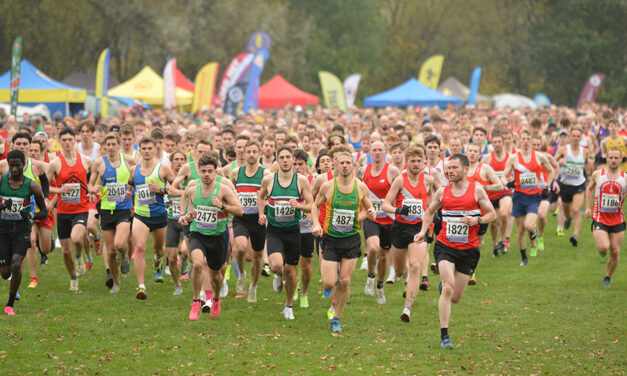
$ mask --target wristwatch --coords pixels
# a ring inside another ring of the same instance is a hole
[[[223,201],[221,209],[224,210],[226,209],[226,203],[224,202]]]
[[[478,217],[478,224],[481,225],[482,224],[482,220],[481,217]]]

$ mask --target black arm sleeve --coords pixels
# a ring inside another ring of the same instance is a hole
[[[44,173],[37,178],[39,178],[42,191],[44,198],[49,198],[49,182],[46,174]]]
[[[41,196],[35,196],[35,201],[37,206],[40,210],[40,211],[34,214],[34,219],[37,220],[42,220],[48,217],[48,210],[45,203],[44,198]]]

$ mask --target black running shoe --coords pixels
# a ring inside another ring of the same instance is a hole
[[[573,247],[577,247],[578,243],[578,236],[574,235],[573,234],[570,238],[570,241]]]
[[[46,255],[42,253],[41,252],[41,257],[40,264],[38,265],[43,266],[44,266],[48,264],[48,259]]]
[[[572,218],[573,217],[568,217],[570,218],[566,218],[564,224],[564,229],[568,230],[571,224]]]
[[[112,274],[108,274],[105,282],[106,286],[110,289],[113,287],[114,281],[111,275]]]

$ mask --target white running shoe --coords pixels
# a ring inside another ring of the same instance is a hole
[[[293,308],[291,307],[284,307],[284,309],[282,312],[286,320],[294,320],[295,318],[293,312]]]
[[[282,292],[283,284],[283,282],[281,276],[275,274],[274,276],[273,283],[273,288],[275,292],[280,293]]]
[[[169,265],[166,265],[164,272],[166,276],[167,275],[170,276],[171,275],[171,271],[170,270]]]
[[[183,287],[181,286],[175,286],[175,289],[173,295],[176,296],[182,295],[183,291]]]
[[[257,290],[256,288],[254,289],[249,289],[248,292],[247,298],[247,302],[252,303],[256,303],[257,301]]]
[[[86,272],[85,266],[84,263],[82,256],[78,258],[75,258],[75,271],[77,275],[79,277],[85,274]]]
[[[387,284],[393,284],[397,281],[396,276],[394,268],[391,265],[389,268],[388,277],[386,281]]]
[[[212,302],[213,299],[209,299],[211,300],[206,301],[204,305],[201,308],[202,313],[209,313],[211,312]]]
[[[385,297],[383,288],[378,288],[376,289],[377,295],[376,302],[381,305],[386,303],[386,299]]]
[[[224,280],[220,292],[220,298],[224,298],[228,296],[229,290],[228,285],[226,280]]]
[[[244,276],[239,276],[241,277],[237,279],[236,288],[236,295],[244,295],[246,292],[246,280]]]
[[[120,285],[118,284],[119,285],[114,284],[112,288],[110,290],[110,294],[116,294],[120,292]]]
[[[74,292],[78,292],[79,290],[79,286],[78,279],[72,280],[71,278],[70,283],[70,291]]]
[[[368,270],[368,261],[367,256],[365,256],[362,258],[362,262],[359,270]]]
[[[199,295],[200,300],[205,301],[207,300],[206,297],[205,291],[203,290],[202,289]]]
[[[366,296],[374,296],[375,280],[375,278],[373,278],[367,277],[367,281],[364,290],[364,292]]]
[[[400,318],[401,318],[401,321],[408,323],[410,322],[410,318],[411,312],[410,308],[404,307],[403,311]]]

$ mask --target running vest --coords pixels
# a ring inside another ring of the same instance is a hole
[[[246,165],[239,168],[235,187],[242,205],[244,215],[258,215],[257,196],[260,189],[264,174],[265,169],[261,166],[258,166],[257,171],[250,177],[246,175]]]
[[[98,152],[100,148],[99,144],[94,142],[93,145],[91,153],[88,155],[85,154],[82,144],[82,142],[79,142],[77,146],[78,151],[80,154],[88,157],[94,161],[99,157],[99,153]]]
[[[57,214],[72,214],[88,212],[89,208],[89,204],[87,196],[87,172],[82,163],[82,159],[80,154],[76,152],[76,162],[73,167],[68,165],[64,157],[62,152],[56,152],[61,163],[61,169],[59,174],[56,178],[57,186],[62,187],[68,185],[72,187],[71,192],[59,194],[59,199],[57,205]]]
[[[491,152],[491,156],[490,165],[495,172],[500,181],[504,174],[505,167],[510,155],[508,152],[505,152],[505,157],[502,161],[498,161],[494,152]],[[486,191],[487,195],[490,200],[496,200],[502,197],[507,194],[512,194],[511,190],[505,188],[504,190],[496,192]]]
[[[585,183],[584,168],[585,161],[584,158],[584,149],[579,145],[579,155],[574,155],[570,143],[567,146],[567,152],[565,157],[566,161],[566,164],[560,167],[560,179],[562,184],[573,186],[578,186]]]
[[[223,234],[226,230],[228,213],[216,207],[212,203],[212,198],[218,195],[222,177],[217,175],[216,179],[214,189],[208,198],[202,197],[202,184],[200,181],[197,183],[196,190],[193,202],[193,219],[190,227],[190,231],[199,233],[208,236],[217,236]]]
[[[382,225],[388,225],[393,223],[393,216],[389,215],[382,210],[382,205],[391,185],[388,179],[388,173],[389,163],[384,163],[384,166],[380,174],[375,177],[371,175],[372,168],[372,164],[367,164],[363,177],[363,181],[369,189],[369,195],[376,213],[376,218],[374,221]]]
[[[345,238],[357,234],[359,231],[358,212],[361,200],[359,196],[357,179],[353,177],[353,189],[347,193],[342,192],[337,185],[337,178],[333,178],[333,192],[325,207],[325,215],[323,229],[325,234],[337,238]]]
[[[300,200],[300,195],[297,182],[298,174],[293,173],[293,177],[288,187],[283,187],[280,185],[278,177],[279,173],[278,172],[274,174],[274,180],[272,189],[268,198],[268,210],[267,219],[269,224],[276,227],[289,227],[298,225],[301,218],[301,211],[291,206],[289,202],[291,199]]]
[[[320,207],[320,212],[319,217],[318,219],[321,226],[323,226],[326,212],[326,201],[322,203]],[[327,178],[327,182],[328,181],[333,179],[333,175],[332,170],[326,173]]]
[[[1,176],[2,181],[0,187],[0,198],[3,203],[10,198],[12,202],[11,207],[0,212],[0,221],[9,222],[23,221],[20,211],[25,207],[30,206],[31,195],[29,191],[31,179],[25,176],[22,186],[15,190],[10,187],[8,182],[9,178],[8,173]]]
[[[117,167],[113,167],[107,155],[102,157],[105,165],[105,170],[101,178],[100,206],[101,210],[129,210],[133,207],[131,199],[125,197],[126,187],[130,178],[130,173],[123,154],[119,153],[120,165]]]
[[[448,185],[449,181],[445,173],[445,162],[441,157],[433,168],[439,172],[441,181],[443,185]]]
[[[537,162],[535,150],[531,150],[531,159],[529,162],[525,162],[521,152],[517,152],[518,162],[514,169],[515,177],[515,190],[524,194],[533,195],[541,193],[542,189],[541,187],[543,182],[542,171],[542,167]]]
[[[623,156],[627,156],[627,144],[626,146],[621,135],[616,139],[614,139],[610,136],[607,137],[606,148],[607,151],[611,150],[614,148],[619,149],[622,153]],[[627,171],[627,162],[623,162],[620,167],[622,171]]]
[[[475,198],[475,182],[469,182],[467,190],[463,195],[458,197],[453,195],[450,184],[445,187],[442,199],[442,228],[436,239],[445,246],[457,250],[461,250],[478,248],[479,239],[478,237],[479,225],[468,225],[459,221],[464,216],[480,217],[480,207]]]
[[[396,197],[396,207],[409,206],[409,213],[405,215],[396,214],[395,220],[398,222],[408,224],[416,224],[422,222],[422,219],[427,208],[427,202],[428,196],[427,191],[424,185],[424,173],[420,173],[417,185],[416,186],[412,186],[406,172],[402,173],[403,185],[401,190]]]
[[[615,179],[610,179],[606,173],[606,169],[602,169],[600,176],[595,188],[595,195],[593,207],[593,220],[601,223],[607,226],[614,226],[625,222],[623,211],[624,198],[627,193],[627,180],[624,171],[620,171],[619,176]]]
[[[41,183],[39,177],[34,175],[32,160],[29,156],[26,163],[27,163],[26,168],[23,173],[26,177],[36,182],[41,185]],[[40,209],[36,207],[35,201],[34,199],[34,195],[31,195],[30,204],[31,208],[31,212],[35,213],[40,211]]]
[[[194,180],[198,180],[200,179],[200,175],[199,175],[194,163],[193,159],[190,159],[189,163],[190,167],[190,175],[188,179],[184,184],[184,185],[188,185],[190,181]]]
[[[166,183],[160,179],[159,172],[161,164],[157,162],[148,176],[141,175],[141,163],[136,166],[133,178],[135,186],[135,196],[134,200],[135,214],[145,217],[157,217],[165,215],[166,211],[163,194],[151,192],[148,187],[148,183],[154,183],[160,188],[164,188]]]
[[[360,135],[360,136],[359,140],[355,141],[351,140],[351,135],[349,131],[347,134],[347,142],[352,146],[355,151],[359,151],[362,149],[361,140],[363,135],[363,131]]]
[[[300,233],[303,234],[311,234],[312,232],[313,221],[307,217],[306,213],[300,210],[301,214],[301,218],[299,222],[300,229]],[[313,180],[313,175],[309,175],[308,180],[310,186]]]

